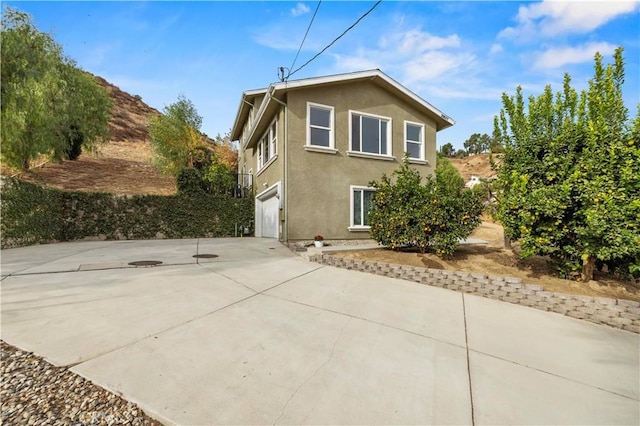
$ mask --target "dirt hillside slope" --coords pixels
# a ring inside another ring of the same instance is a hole
[[[491,169],[489,154],[480,154],[461,158],[450,158],[449,160],[452,164],[459,172],[466,183],[470,180],[472,175],[482,178],[490,178],[496,176],[496,172]]]
[[[101,77],[95,79],[107,90],[113,102],[113,108],[109,125],[110,139],[108,143],[99,147],[96,153],[84,153],[75,161],[65,161],[61,163],[48,163],[19,175],[22,179],[66,190],[107,192],[122,195],[148,194],[163,195],[172,194],[176,192],[174,177],[160,174],[152,165],[152,152],[148,127],[148,117],[161,112],[145,104],[139,96],[134,96],[121,90]]]
[[[19,174],[22,179],[66,190],[109,192],[120,195],[151,194],[166,195],[175,193],[176,189],[174,178],[159,173],[152,165],[152,152],[148,127],[148,117],[161,112],[146,104],[141,97],[127,93],[101,77],[95,76],[96,80],[108,91],[114,105],[109,125],[110,141],[99,148],[96,153],[84,153],[75,161],[66,161],[58,164],[48,163],[24,173]],[[494,175],[489,163],[488,153],[459,159],[451,159],[452,164],[458,169],[465,181],[469,180],[471,176],[489,177]],[[223,148],[217,152],[220,156],[230,155]],[[13,174],[16,172],[3,169],[2,174]],[[209,143],[214,142],[208,138]]]

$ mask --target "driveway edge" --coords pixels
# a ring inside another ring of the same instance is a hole
[[[498,276],[460,271],[452,271],[348,258],[320,253],[308,257],[310,261],[330,266],[391,277],[475,295],[552,312],[602,325],[640,334],[640,302],[627,300],[585,296],[544,291],[541,285],[524,284],[520,278]]]

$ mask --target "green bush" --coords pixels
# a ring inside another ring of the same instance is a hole
[[[178,193],[185,195],[201,195],[206,194],[207,190],[200,171],[191,167],[185,167],[179,171],[176,177],[176,184]]]
[[[2,247],[23,246],[48,242],[80,240],[86,238],[97,238],[110,240],[121,239],[222,237],[233,237],[237,226],[248,226],[253,220],[254,209],[252,197],[237,199],[226,197],[213,197],[209,195],[180,194],[173,196],[119,196],[103,193],[70,192],[47,188],[14,179],[4,178],[2,188],[1,221],[0,226]]]
[[[437,178],[427,177],[423,186],[421,175],[410,167],[406,158],[401,167],[393,173],[396,182],[384,174],[380,180],[371,183],[377,190],[372,200],[373,204],[369,217],[372,238],[382,244],[394,250],[405,247],[416,247],[422,252],[433,252],[439,255],[451,255],[459,245],[459,240],[468,237],[479,224],[483,206],[479,196],[475,192],[464,190],[461,179],[457,180],[448,167],[436,168]]]
[[[625,77],[622,49],[618,47],[614,55],[614,63],[605,66],[599,53],[595,55],[594,77],[589,82],[588,89],[579,92],[571,86],[571,77],[565,73],[563,89],[554,94],[549,84],[540,95],[526,97],[519,86],[513,96],[503,95],[503,108],[494,121],[494,134],[505,150],[495,185],[498,200],[495,216],[503,225],[506,237],[520,244],[522,256],[549,256],[561,277],[580,278],[585,282],[591,280],[596,266],[607,265],[609,271],[633,277],[640,277],[640,111],[630,120],[622,91]]]

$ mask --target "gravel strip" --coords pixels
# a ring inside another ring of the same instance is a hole
[[[0,398],[2,406],[1,425],[145,425],[158,426],[163,424],[145,415],[138,406],[98,386],[63,367],[57,367],[39,357],[0,341],[1,357],[0,367],[1,377],[1,385]]]

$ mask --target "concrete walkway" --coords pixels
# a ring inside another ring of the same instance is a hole
[[[64,243],[1,251],[2,340],[33,352],[139,404],[149,414],[168,424],[591,424],[640,424],[640,336],[550,313],[394,279],[327,267],[305,261],[271,239],[226,239]],[[161,267],[129,267],[129,261],[162,260]],[[218,255],[213,258],[193,258],[197,254]]]

